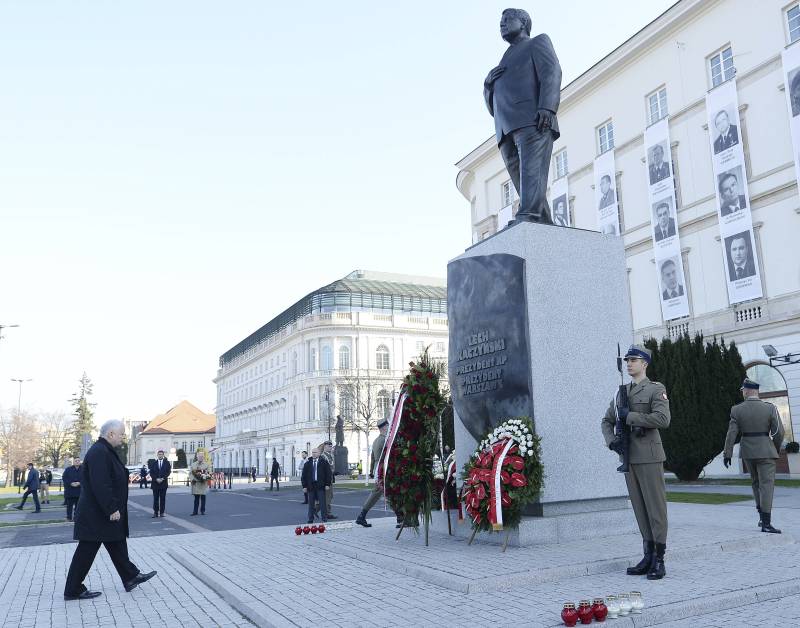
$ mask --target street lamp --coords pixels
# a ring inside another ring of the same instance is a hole
[[[788,353],[784,355],[779,355],[777,350],[771,343],[761,346],[769,360],[770,366],[774,367],[781,366],[792,365],[800,363],[800,354],[796,354]]]
[[[22,384],[28,382],[33,381],[31,378],[27,379],[11,378],[11,382],[16,382],[19,384],[18,403],[18,409],[17,414],[20,415],[21,413],[21,406]]]

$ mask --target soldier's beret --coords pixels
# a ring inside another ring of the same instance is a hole
[[[382,420],[378,422],[377,426],[379,429],[383,427],[388,425],[388,420],[384,419],[382,419]]]
[[[745,378],[741,387],[743,389],[758,390],[760,387],[759,383],[752,380],[748,378]]]
[[[624,357],[625,361],[630,358],[637,359],[642,359],[649,363],[652,358],[651,351],[640,345],[632,345],[627,351]]]

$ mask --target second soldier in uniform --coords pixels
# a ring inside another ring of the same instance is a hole
[[[377,424],[379,431],[379,435],[373,443],[372,448],[372,456],[370,476],[377,473],[377,467],[380,463],[385,443],[385,436],[388,426],[388,421],[384,419]],[[376,480],[374,489],[365,502],[359,515],[355,523],[364,527],[372,527],[367,521],[366,516],[369,511],[378,501],[383,495],[383,489]]]
[[[776,464],[784,434],[784,430],[776,406],[758,399],[759,383],[746,378],[740,388],[745,400],[732,408],[730,421],[724,448],[724,463],[727,468],[731,465],[732,452],[737,436],[741,434],[740,453],[752,478],[752,488],[759,517],[759,525],[762,532],[773,533],[782,532],[771,525],[771,516]]]
[[[649,580],[662,579],[666,573],[664,562],[667,533],[667,507],[663,464],[666,458],[660,436],[659,428],[667,428],[671,420],[667,394],[664,385],[647,379],[646,370],[651,358],[650,350],[635,344],[626,353],[625,358],[628,374],[633,381],[627,385],[628,393],[628,406],[616,408],[613,400],[601,423],[602,434],[608,447],[618,453],[622,453],[621,440],[614,432],[617,413],[625,425],[625,429],[630,430],[629,471],[625,473],[627,487],[639,529],[643,539],[644,556],[636,566],[627,569],[628,575],[646,575]]]

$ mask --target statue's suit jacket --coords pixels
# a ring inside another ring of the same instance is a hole
[[[504,136],[515,130],[536,124],[536,117],[538,109],[545,109],[556,113],[560,102],[561,68],[550,38],[544,33],[533,38],[524,40],[508,47],[499,64],[506,70],[493,84],[491,88],[484,89],[484,95],[489,111],[494,118],[498,145]],[[554,115],[551,128],[555,141],[560,135],[557,119]]]

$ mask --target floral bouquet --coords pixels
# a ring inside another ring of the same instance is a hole
[[[464,481],[462,498],[475,530],[482,531],[501,530],[505,528],[516,528],[519,524],[524,506],[535,498],[542,489],[544,475],[541,460],[540,439],[534,432],[531,420],[526,417],[509,418],[487,434],[464,467]]]
[[[196,480],[200,482],[205,482],[209,481],[212,477],[211,473],[206,470],[202,469],[198,469],[193,472],[193,474]]]

